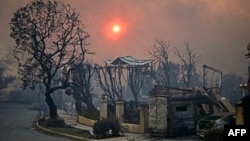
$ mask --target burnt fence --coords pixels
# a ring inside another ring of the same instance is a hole
[[[135,104],[136,103],[132,100],[131,100],[127,102],[124,102],[124,114],[123,118],[125,123],[138,124],[140,124],[140,113],[139,106]]]

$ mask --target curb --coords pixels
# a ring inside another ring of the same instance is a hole
[[[39,125],[37,121],[36,124],[36,126],[40,129],[46,132],[59,135],[70,138],[79,140],[84,141],[97,141],[92,139],[76,136],[70,135],[71,134],[66,134],[54,131],[47,129]]]

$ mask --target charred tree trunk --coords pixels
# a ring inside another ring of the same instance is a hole
[[[134,98],[135,106],[138,107],[139,103],[139,92],[136,92],[135,88],[130,89],[132,90],[132,93]]]
[[[97,111],[97,109],[94,104],[90,101],[86,101],[86,102],[88,109],[89,109],[95,112]]]
[[[139,105],[139,95],[138,92],[135,96],[134,94],[135,103],[136,109]]]
[[[76,104],[75,102],[76,106],[76,110],[78,113],[79,114],[83,113],[82,105],[82,101],[77,99],[75,100]]]
[[[49,93],[47,93],[45,94],[46,98],[46,102],[49,107],[50,120],[51,119],[58,119],[57,108],[52,98],[51,99],[51,94]]]

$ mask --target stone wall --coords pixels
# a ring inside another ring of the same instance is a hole
[[[156,96],[158,97],[150,97],[149,100],[149,128],[151,128],[157,130],[163,130],[167,129],[167,97],[160,97]]]
[[[78,115],[77,117],[77,121],[82,124],[89,126],[93,126],[96,121],[91,119],[89,119],[85,117]]]
[[[121,122],[122,130],[122,131],[126,132],[137,133],[144,133],[147,131],[148,127],[148,105],[146,104],[141,104],[140,107],[140,124],[135,124],[123,123],[124,106],[124,102],[117,102],[116,105],[116,115]],[[82,116],[78,115],[78,122],[85,125],[92,126],[93,126],[96,121],[94,120],[89,119]],[[100,105],[100,113],[101,116],[104,117],[107,115],[107,109],[105,105],[106,104],[107,106],[107,101],[104,100]]]

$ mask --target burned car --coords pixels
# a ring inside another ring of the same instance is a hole
[[[204,138],[204,135],[209,131],[213,129],[222,129],[223,131],[224,125],[235,124],[236,116],[235,118],[235,113],[229,112],[223,112],[221,113],[217,113],[206,116],[200,120],[198,121],[196,129],[197,136],[200,138]]]

